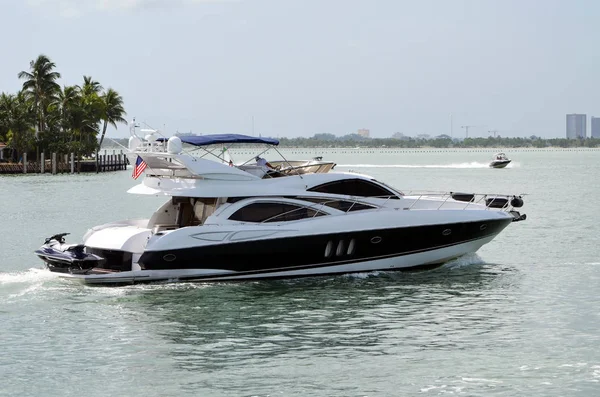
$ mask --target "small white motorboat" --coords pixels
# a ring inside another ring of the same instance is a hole
[[[506,154],[501,152],[495,154],[493,159],[490,163],[489,166],[492,168],[505,168],[511,161],[506,155]]]

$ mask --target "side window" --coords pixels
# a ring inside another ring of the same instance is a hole
[[[229,217],[230,220],[249,222],[274,222],[291,221],[325,215],[325,213],[301,206],[285,203],[256,203],[250,204],[240,209]]]
[[[324,184],[308,189],[310,191],[332,194],[338,194],[365,197],[385,197],[392,196],[391,199],[398,199],[398,197],[392,192],[376,184],[369,181],[358,179],[347,179],[349,180],[336,181]]]
[[[344,188],[344,181],[337,181],[333,182],[327,183],[308,189],[309,191],[332,194],[348,194]]]

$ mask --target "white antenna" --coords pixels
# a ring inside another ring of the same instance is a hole
[[[129,151],[132,152],[136,150],[142,145],[143,139],[137,135],[136,130],[137,127],[139,127],[139,124],[137,124],[134,117],[132,121],[129,123],[130,131],[130,135],[128,147]]]

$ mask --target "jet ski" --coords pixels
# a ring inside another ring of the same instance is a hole
[[[85,246],[81,244],[65,244],[65,237],[68,233],[57,234],[45,239],[44,244],[34,253],[43,260],[51,271],[67,273],[77,273],[84,274],[95,267],[100,266],[105,262],[105,259],[97,255],[85,252]]]

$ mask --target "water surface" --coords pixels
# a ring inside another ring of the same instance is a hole
[[[75,242],[91,226],[118,219],[148,217],[165,199],[129,195],[124,192],[135,184],[128,171],[95,175],[37,175],[0,177],[0,199],[3,205],[0,271],[0,395],[43,396],[184,396],[379,396],[402,395],[597,396],[600,392],[600,323],[598,289],[600,283],[599,210],[600,151],[520,151],[508,154],[515,162],[507,169],[497,170],[486,167],[492,152],[460,151],[295,150],[282,151],[294,159],[322,155],[339,163],[337,169],[365,173],[405,191],[417,189],[499,193],[527,193],[524,210],[528,221],[513,224],[479,252],[432,271],[412,273],[375,273],[290,280],[213,284],[160,284],[114,288],[90,287],[70,283],[47,272],[32,253],[47,235],[70,231]]]

